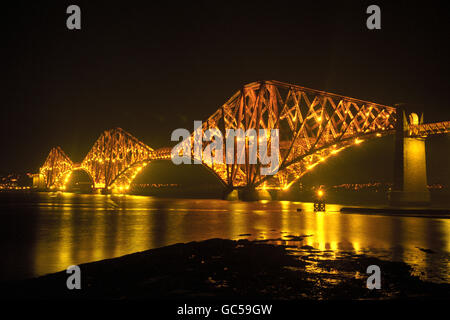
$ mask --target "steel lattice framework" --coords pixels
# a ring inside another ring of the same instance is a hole
[[[71,175],[74,170],[83,170],[91,177],[95,188],[102,189],[116,189],[121,192],[128,189],[131,182],[143,167],[147,165],[149,161],[161,159],[170,159],[170,149],[165,148],[154,150],[121,128],[115,128],[113,129],[104,131],[96,141],[91,149],[81,163],[73,163],[62,150],[60,147],[52,149],[40,171],[44,178],[46,187],[51,189],[55,188],[64,189]]]
[[[60,147],[56,147],[51,149],[44,163],[40,169],[40,173],[43,177],[46,188],[50,188],[54,186],[58,186],[62,183],[61,178],[66,172],[70,172],[73,167],[73,163]]]
[[[279,165],[278,172],[271,176],[260,175],[261,164],[235,163],[231,164],[214,163],[202,157],[202,164],[210,169],[228,188],[268,188],[285,189],[310,170],[329,157],[354,144],[358,144],[367,139],[395,133],[398,114],[396,108],[276,81],[261,81],[245,85],[214,113],[202,123],[202,133],[211,128],[219,128],[224,138],[227,129],[252,129],[279,130]],[[102,133],[81,163],[74,164],[59,147],[52,149],[40,171],[45,180],[47,188],[62,188],[68,180],[73,170],[84,170],[90,175],[96,188],[127,190],[135,177],[150,161],[160,159],[171,160],[171,147],[154,150],[121,128],[115,128]],[[405,134],[411,136],[422,136],[449,132],[449,121],[440,123],[409,125]],[[192,157],[194,157],[194,143],[197,136],[193,133],[191,139],[187,139],[182,143],[191,143]],[[201,144],[203,151],[211,142],[201,140]],[[249,145],[246,141],[244,155],[248,159]],[[263,160],[258,153],[258,163]],[[269,151],[271,142],[269,138]],[[234,156],[236,160],[236,147]],[[224,147],[224,159],[226,151]]]
[[[95,184],[96,188],[105,188],[112,187],[115,183],[121,188],[128,188],[130,179],[134,178],[137,172],[151,160],[154,152],[155,151],[121,128],[117,128],[104,131],[97,140],[82,162],[80,166],[90,174]]]
[[[203,132],[209,128],[219,128],[224,136],[226,129],[279,129],[280,165],[278,173],[272,176],[263,176],[259,174],[260,164],[218,164],[203,160],[203,164],[211,169],[229,188],[248,187],[287,188],[316,165],[330,156],[353,144],[363,142],[359,138],[382,135],[392,133],[396,122],[396,109],[392,107],[275,81],[262,81],[248,84],[238,91],[221,107],[203,123]],[[193,134],[191,139],[193,156],[195,139]],[[248,158],[248,146],[246,142],[246,157]],[[204,148],[210,143],[202,141]]]
[[[444,121],[446,122],[431,123],[425,124],[411,125],[409,126],[408,135],[411,136],[424,136],[449,133],[450,131],[450,121]]]

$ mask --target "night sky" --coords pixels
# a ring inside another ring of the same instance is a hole
[[[448,11],[443,2],[381,1],[182,1],[122,1],[75,1],[18,1],[8,7],[2,7],[2,57],[0,161],[0,171],[37,171],[52,146],[60,145],[75,162],[81,160],[104,129],[120,126],[154,148],[169,145],[171,131],[180,126],[192,130],[193,121],[207,118],[244,84],[259,80],[277,80],[384,104],[407,103],[412,111],[425,112],[425,122],[450,120],[449,81]],[[82,30],[72,32],[66,28],[66,9],[72,3],[81,7]],[[382,30],[366,29],[366,9],[371,3],[381,6]],[[449,137],[434,152],[448,155]]]

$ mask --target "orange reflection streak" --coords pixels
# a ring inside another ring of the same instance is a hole
[[[238,234],[251,234],[250,238],[279,238],[288,235],[313,235],[300,242],[282,242],[297,245],[310,245],[319,250],[330,249],[334,251],[353,249],[355,253],[380,254],[415,265],[419,269],[439,268],[435,273],[447,280],[450,269],[448,258],[450,254],[450,221],[443,219],[418,218],[339,213],[339,206],[328,204],[325,213],[313,213],[312,203],[299,203],[270,201],[265,203],[215,200],[158,199],[149,197],[130,196],[74,195],[53,193],[43,195],[37,208],[36,233],[33,239],[34,250],[30,250],[34,274],[39,275],[66,269],[68,265],[109,258],[181,242],[187,242],[215,238],[243,238]],[[423,253],[418,247],[436,251],[434,255]],[[302,212],[296,212],[301,206]]]

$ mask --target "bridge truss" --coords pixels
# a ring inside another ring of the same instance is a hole
[[[280,165],[278,173],[272,176],[259,175],[261,164],[241,164],[236,163],[230,164],[212,163],[203,157],[203,164],[208,167],[230,188],[240,187],[285,189],[315,166],[330,156],[336,154],[348,146],[362,142],[362,138],[374,137],[392,133],[396,122],[396,108],[374,103],[275,81],[262,81],[248,84],[238,91],[221,107],[203,123],[203,132],[209,128],[219,128],[223,134],[228,129],[264,129],[268,132],[272,129],[279,129]],[[204,149],[210,142],[199,141],[193,133],[191,141],[193,153],[195,143],[202,143]],[[245,154],[248,160],[249,144],[246,142]],[[264,159],[258,154],[258,163],[263,163]]]
[[[450,121],[444,121],[446,122],[430,123],[413,125],[409,125],[408,130],[408,135],[411,136],[426,136],[440,134],[450,133]]]
[[[212,171],[228,188],[262,188],[285,189],[317,165],[346,148],[372,138],[394,133],[397,121],[397,108],[276,81],[261,81],[245,85],[238,91],[223,105],[204,121],[201,129],[203,134],[208,128],[218,128],[226,141],[226,129],[252,129],[279,130],[279,167],[276,175],[260,175],[260,169],[263,155],[258,154],[258,164],[248,164],[249,142],[245,141],[245,163],[214,163],[203,154],[202,164]],[[59,147],[52,149],[40,171],[45,180],[46,188],[64,188],[73,170],[84,170],[92,178],[95,188],[112,189],[125,192],[138,173],[151,161],[160,159],[171,160],[171,147],[154,150],[121,128],[115,128],[102,133],[81,163],[73,163]],[[410,125],[406,134],[410,136],[421,136],[449,132],[449,121],[443,123]],[[199,136],[193,135],[183,143],[191,143],[191,157],[195,157],[194,144],[199,142],[203,150],[212,142],[198,140]],[[235,147],[233,158],[238,159]],[[269,136],[268,142],[270,151],[271,141]],[[224,147],[223,155],[226,159],[226,151]]]
[[[73,163],[71,160],[60,147],[56,147],[51,149],[44,163],[40,169],[40,174],[44,180],[44,184],[46,188],[51,188],[57,186],[63,185],[62,177],[66,172],[70,172],[73,167]]]

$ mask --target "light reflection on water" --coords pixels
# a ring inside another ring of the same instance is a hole
[[[1,280],[23,278],[64,270],[70,265],[116,257],[131,253],[181,242],[197,241],[214,238],[243,239],[284,239],[276,242],[281,244],[308,245],[320,250],[349,251],[356,253],[368,253],[389,259],[408,262],[415,267],[417,274],[424,273],[421,277],[436,281],[449,282],[450,262],[450,221],[446,219],[348,214],[339,213],[340,206],[328,204],[326,213],[313,213],[313,204],[284,201],[258,202],[234,202],[210,199],[160,199],[151,197],[129,196],[78,195],[67,193],[42,193],[23,195],[0,195],[0,247],[5,257],[1,263]],[[288,235],[311,235],[302,241],[289,241]],[[433,254],[420,251],[417,247],[434,250]],[[302,212],[297,212],[297,208],[303,208]]]

